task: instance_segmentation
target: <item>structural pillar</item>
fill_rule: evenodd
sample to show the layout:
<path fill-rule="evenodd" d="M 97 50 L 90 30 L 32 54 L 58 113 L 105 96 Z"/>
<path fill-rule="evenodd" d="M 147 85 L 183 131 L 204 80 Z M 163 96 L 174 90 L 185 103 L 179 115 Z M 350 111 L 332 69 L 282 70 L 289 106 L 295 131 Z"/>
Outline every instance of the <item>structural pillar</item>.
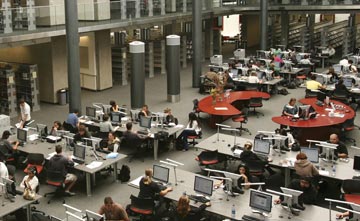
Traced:
<path fill-rule="evenodd" d="M 142 107 L 145 103 L 145 44 L 142 42 L 138 41 L 134 41 L 129 44 L 130 45 L 131 61 L 131 109 L 137 109 Z"/>
<path fill-rule="evenodd" d="M 35 30 L 36 28 L 36 24 L 35 26 L 36 21 L 35 8 L 34 9 L 35 3 L 33 0 L 27 0 L 26 5 L 27 3 L 27 12 L 28 26 L 28 30 Z"/>
<path fill-rule="evenodd" d="M 149 13 L 149 17 L 152 17 L 153 15 L 153 0 L 148 0 L 148 7 Z"/>
<path fill-rule="evenodd" d="M 126 0 L 125 2 L 124 0 L 120 2 L 121 19 L 123 19 L 123 20 L 127 18 L 127 13 L 126 4 Z"/>
<path fill-rule="evenodd" d="M 193 1 L 192 6 L 192 15 L 193 13 L 192 27 L 193 57 L 192 64 L 193 72 L 192 87 L 197 88 L 200 86 L 200 78 L 202 70 L 201 70 L 202 48 L 202 2 L 203 1 L 199 0 L 197 1 Z"/>
<path fill-rule="evenodd" d="M 356 14 L 350 14 L 348 22 L 348 26 L 351 31 L 350 30 L 351 36 L 351 37 L 350 41 L 349 41 L 351 45 L 350 46 L 351 49 L 350 54 L 356 47 L 356 33 L 357 35 L 356 30 Z"/>
<path fill-rule="evenodd" d="M 77 1 L 71 0 L 65 0 L 65 15 L 66 35 L 67 57 L 68 76 L 69 96 L 69 112 L 73 112 L 76 108 L 81 114 L 81 97 L 80 76 L 80 72 L 79 49 L 79 45 L 78 22 L 78 16 Z"/>
<path fill-rule="evenodd" d="M 281 44 L 284 45 L 286 46 L 284 47 L 288 47 L 289 28 L 289 15 L 287 11 L 283 10 L 281 10 Z"/>
<path fill-rule="evenodd" d="M 208 18 L 205 22 L 205 58 L 208 59 L 213 55 L 213 44 L 214 46 L 213 39 L 213 31 L 212 24 L 213 18 L 209 19 Z"/>
<path fill-rule="evenodd" d="M 12 23 L 12 18 L 11 1 L 9 0 L 2 0 L 2 4 L 1 8 L 3 11 L 3 24 L 4 33 L 11 33 L 13 32 Z"/>
<path fill-rule="evenodd" d="M 314 33 L 315 21 L 315 14 L 309 14 L 306 18 L 306 25 L 308 29 L 308 33 Z M 309 48 L 306 49 L 308 50 L 314 48 L 314 36 L 315 35 L 311 34 L 309 36 Z"/>
<path fill-rule="evenodd" d="M 166 59 L 167 81 L 167 98 L 168 102 L 172 102 L 172 103 L 181 101 L 180 100 L 180 36 L 174 35 L 170 35 L 166 37 Z"/>
<path fill-rule="evenodd" d="M 260 49 L 262 50 L 266 50 L 267 48 L 267 42 L 268 38 L 267 34 L 268 24 L 268 9 L 267 11 L 268 4 L 268 0 L 261 0 L 260 5 Z"/>

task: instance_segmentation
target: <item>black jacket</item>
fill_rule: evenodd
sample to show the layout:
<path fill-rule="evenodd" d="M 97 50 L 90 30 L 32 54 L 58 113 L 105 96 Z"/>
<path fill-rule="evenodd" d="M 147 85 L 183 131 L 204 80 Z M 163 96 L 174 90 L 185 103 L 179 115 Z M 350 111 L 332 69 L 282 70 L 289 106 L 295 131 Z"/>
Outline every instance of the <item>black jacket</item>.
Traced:
<path fill-rule="evenodd" d="M 206 206 L 207 205 L 203 204 L 197 208 L 191 207 L 191 209 L 187 215 L 183 217 L 178 214 L 176 210 L 173 212 L 176 214 L 173 214 L 174 221 L 199 221 L 202 217 L 202 213 L 206 208 Z"/>

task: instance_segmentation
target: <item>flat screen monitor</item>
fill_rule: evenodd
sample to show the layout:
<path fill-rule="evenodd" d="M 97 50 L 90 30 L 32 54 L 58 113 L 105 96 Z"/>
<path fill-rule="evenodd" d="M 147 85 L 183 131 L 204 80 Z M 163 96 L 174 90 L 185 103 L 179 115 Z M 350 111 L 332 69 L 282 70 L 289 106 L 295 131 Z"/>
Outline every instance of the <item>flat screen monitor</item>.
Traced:
<path fill-rule="evenodd" d="M 301 152 L 306 154 L 307 157 L 310 162 L 315 163 L 319 163 L 319 152 L 318 148 L 311 148 L 305 147 L 301 147 Z"/>
<path fill-rule="evenodd" d="M 271 213 L 272 205 L 272 195 L 259 191 L 255 190 L 251 190 L 250 193 L 250 199 L 249 206 L 254 209 L 258 210 L 262 212 Z"/>
<path fill-rule="evenodd" d="M 304 192 L 296 190 L 283 187 L 280 187 L 280 188 L 282 191 L 284 193 L 292 196 L 292 204 L 296 204 L 297 206 L 298 202 L 298 197 Z"/>
<path fill-rule="evenodd" d="M 339 64 L 335 64 L 334 66 L 333 64 L 334 72 L 336 73 L 340 73 L 342 68 L 343 67 Z"/>
<path fill-rule="evenodd" d="M 26 143 L 27 141 L 27 130 L 22 129 L 18 128 L 17 131 L 17 139 L 21 142 L 22 142 Z"/>
<path fill-rule="evenodd" d="M 347 87 L 345 88 L 352 88 L 353 83 L 351 82 L 353 82 L 353 78 L 344 78 L 343 80 L 343 84 Z"/>
<path fill-rule="evenodd" d="M 140 116 L 140 127 L 143 127 L 149 129 L 151 128 L 151 122 L 152 118 L 150 117 Z"/>
<path fill-rule="evenodd" d="M 325 82 L 325 78 L 321 75 L 317 74 L 319 75 L 316 75 L 316 81 L 323 85 Z"/>
<path fill-rule="evenodd" d="M 303 106 L 299 106 L 299 118 L 305 119 L 305 120 L 309 118 L 310 107 L 312 106 L 308 105 L 301 105 Z"/>
<path fill-rule="evenodd" d="M 14 184 L 13 186 L 14 182 L 14 181 L 4 177 L 2 177 L 2 182 L 5 186 L 5 190 L 7 194 L 12 194 L 10 195 L 16 196 L 16 188 Z"/>
<path fill-rule="evenodd" d="M 237 77 L 238 75 L 238 71 L 239 73 L 238 69 L 231 69 L 232 77 Z"/>
<path fill-rule="evenodd" d="M 118 112 L 111 112 L 111 121 L 115 123 L 120 123 L 121 121 L 121 114 Z"/>
<path fill-rule="evenodd" d="M 254 146 L 253 151 L 257 153 L 264 154 L 269 154 L 270 150 L 270 144 L 268 140 L 256 139 L 254 141 Z"/>
<path fill-rule="evenodd" d="M 86 116 L 87 116 L 91 118 L 96 118 L 96 108 L 94 107 L 86 107 Z"/>
<path fill-rule="evenodd" d="M 326 98 L 326 94 L 320 91 L 318 92 L 317 93 L 317 100 L 321 102 L 324 102 Z"/>
<path fill-rule="evenodd" d="M 203 177 L 199 176 L 195 176 L 194 187 L 194 191 L 205 195 L 210 196 L 212 195 L 213 187 L 213 180 Z"/>
<path fill-rule="evenodd" d="M 39 134 L 39 136 L 44 137 L 46 137 L 48 134 L 47 126 L 43 124 L 38 124 L 36 125 L 37 131 Z"/>
<path fill-rule="evenodd" d="M 354 155 L 354 159 L 353 168 L 355 170 L 359 170 L 360 172 L 360 155 Z"/>
<path fill-rule="evenodd" d="M 103 215 L 101 215 L 97 213 L 87 210 L 86 211 L 86 215 L 87 221 L 103 221 L 104 219 Z"/>
<path fill-rule="evenodd" d="M 75 144 L 73 153 L 76 158 L 80 159 L 85 160 L 86 150 L 86 146 L 84 145 L 79 144 Z"/>
<path fill-rule="evenodd" d="M 153 165 L 153 178 L 156 180 L 158 180 L 164 183 L 168 183 L 169 179 L 169 174 L 170 170 L 169 168 L 158 165 Z"/>

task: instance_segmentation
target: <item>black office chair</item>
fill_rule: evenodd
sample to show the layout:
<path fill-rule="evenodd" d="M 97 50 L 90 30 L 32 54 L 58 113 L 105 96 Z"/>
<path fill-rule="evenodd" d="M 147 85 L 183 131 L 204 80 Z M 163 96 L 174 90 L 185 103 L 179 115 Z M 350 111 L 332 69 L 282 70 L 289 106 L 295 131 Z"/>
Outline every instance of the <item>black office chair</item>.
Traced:
<path fill-rule="evenodd" d="M 65 189 L 65 178 L 62 173 L 63 172 L 59 171 L 47 170 L 47 176 L 46 183 L 49 185 L 56 187 L 56 190 L 52 192 L 46 193 L 45 192 L 44 197 L 46 197 L 50 195 L 53 195 L 53 197 L 48 200 L 48 204 L 55 198 L 61 198 L 64 204 L 65 202 L 66 201 L 62 198 L 65 196 L 66 196 Z"/>
<path fill-rule="evenodd" d="M 316 98 L 317 96 L 317 92 L 315 91 L 311 91 L 313 90 L 306 89 L 305 92 L 305 98 Z"/>
<path fill-rule="evenodd" d="M 360 202 L 360 180 L 352 179 L 346 179 L 345 181 L 344 179 L 342 184 L 341 191 L 342 193 L 341 198 L 344 200 L 348 202 L 353 202 L 359 204 Z"/>
<path fill-rule="evenodd" d="M 259 84 L 257 83 L 245 83 L 245 91 L 259 91 Z"/>
<path fill-rule="evenodd" d="M 150 198 L 140 198 L 133 195 L 131 195 L 130 198 L 131 199 L 131 203 L 129 207 L 129 210 L 135 215 L 139 215 L 141 221 L 150 218 L 152 218 L 154 214 L 154 209 L 155 205 L 154 204 L 154 200 Z"/>
<path fill-rule="evenodd" d="M 349 92 L 346 90 L 339 89 L 335 89 L 333 92 L 332 97 L 333 100 L 335 100 L 345 103 L 343 104 L 348 104 L 349 102 L 348 97 L 349 99 Z"/>
<path fill-rule="evenodd" d="M 250 99 L 249 104 L 249 108 L 254 108 L 252 109 L 254 110 L 249 113 L 253 113 L 258 117 L 259 114 L 263 116 L 264 116 L 264 114 L 255 110 L 255 108 L 258 108 L 263 106 L 262 100 L 264 99 L 261 97 L 254 97 Z"/>
<path fill-rule="evenodd" d="M 70 124 L 65 121 L 64 120 L 63 125 L 64 130 L 69 131 L 71 132 L 69 133 L 77 133 L 77 128 L 75 128 Z"/>
<path fill-rule="evenodd" d="M 138 158 L 140 158 L 144 163 L 144 157 L 145 157 L 148 145 L 148 140 L 139 138 L 136 134 L 132 134 L 132 135 L 125 137 L 124 136 L 121 140 L 121 148 L 123 151 L 123 148 L 130 150 L 129 149 L 132 151 L 126 155 L 130 156 L 129 161 L 130 163 L 133 159 Z"/>

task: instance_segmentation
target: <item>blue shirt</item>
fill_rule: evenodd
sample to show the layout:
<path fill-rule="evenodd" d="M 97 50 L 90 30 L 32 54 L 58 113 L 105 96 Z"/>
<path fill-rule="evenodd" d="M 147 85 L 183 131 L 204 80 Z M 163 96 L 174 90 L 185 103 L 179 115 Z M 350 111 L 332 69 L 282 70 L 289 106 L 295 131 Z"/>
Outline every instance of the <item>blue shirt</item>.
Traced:
<path fill-rule="evenodd" d="M 71 124 L 75 129 L 77 126 L 78 122 L 78 118 L 76 114 L 74 113 L 70 113 L 68 116 L 67 120 L 65 121 L 69 124 Z"/>

